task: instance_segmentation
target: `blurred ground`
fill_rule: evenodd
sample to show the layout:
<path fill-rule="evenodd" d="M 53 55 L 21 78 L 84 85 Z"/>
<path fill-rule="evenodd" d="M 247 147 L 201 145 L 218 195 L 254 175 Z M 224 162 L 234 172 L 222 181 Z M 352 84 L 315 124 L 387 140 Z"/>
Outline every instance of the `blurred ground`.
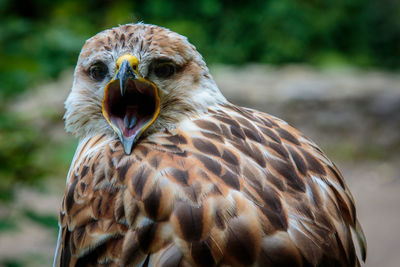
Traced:
<path fill-rule="evenodd" d="M 400 74 L 344 69 L 318 70 L 304 66 L 288 66 L 279 68 L 257 65 L 242 67 L 215 66 L 212 70 L 213 75 L 224 94 L 233 103 L 262 110 L 282 118 L 301 130 L 315 141 L 341 169 L 355 198 L 360 221 L 364 229 L 368 242 L 368 254 L 366 266 L 398 266 L 396 255 L 400 246 L 400 235 L 395 227 L 400 224 L 400 139 Z M 15 113 L 24 124 L 35 129 L 47 141 L 39 151 L 65 155 L 60 159 L 65 163 L 53 166 L 50 157 L 41 160 L 57 169 L 36 187 L 19 186 L 15 195 L 15 201 L 0 206 L 0 265 L 9 266 L 46 266 L 50 265 L 56 242 L 56 216 L 63 191 L 64 180 L 77 141 L 64 133 L 62 120 L 63 102 L 72 84 L 72 71 L 67 71 L 61 75 L 57 82 L 48 83 L 21 96 L 8 106 L 8 112 Z"/>

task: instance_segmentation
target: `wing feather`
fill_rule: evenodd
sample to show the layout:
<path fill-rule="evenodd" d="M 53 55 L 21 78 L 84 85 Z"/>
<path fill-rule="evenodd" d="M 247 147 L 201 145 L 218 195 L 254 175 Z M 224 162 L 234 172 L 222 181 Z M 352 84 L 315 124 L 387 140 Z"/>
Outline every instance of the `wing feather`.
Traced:
<path fill-rule="evenodd" d="M 335 265 L 352 266 L 359 264 L 351 235 L 353 228 L 364 260 L 366 252 L 365 237 L 357 220 L 353 199 L 339 171 L 315 144 L 285 122 L 267 114 L 229 104 L 178 125 L 176 129 L 153 134 L 140 141 L 129 156 L 125 155 L 120 142 L 104 135 L 85 138 L 81 142 L 68 175 L 66 191 L 60 214 L 60 246 L 58 255 L 61 260 L 56 266 L 74 266 L 78 264 L 105 264 L 127 266 L 206 266 L 221 265 L 244 266 L 250 265 L 269 266 Z"/>

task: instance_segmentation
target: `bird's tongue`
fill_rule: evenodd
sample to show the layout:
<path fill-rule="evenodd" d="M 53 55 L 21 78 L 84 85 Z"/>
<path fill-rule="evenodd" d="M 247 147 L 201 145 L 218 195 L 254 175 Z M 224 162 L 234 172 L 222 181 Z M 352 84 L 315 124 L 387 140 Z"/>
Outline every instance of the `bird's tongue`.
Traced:
<path fill-rule="evenodd" d="M 138 107 L 136 106 L 127 106 L 125 115 L 123 119 L 123 122 L 126 129 L 133 129 L 137 122 L 138 112 Z"/>
<path fill-rule="evenodd" d="M 121 119 L 120 124 L 120 129 L 122 130 L 122 134 L 126 137 L 129 137 L 135 134 L 138 129 L 138 123 L 140 119 L 139 112 L 139 107 L 137 106 L 126 106 L 126 111 L 124 117 Z"/>

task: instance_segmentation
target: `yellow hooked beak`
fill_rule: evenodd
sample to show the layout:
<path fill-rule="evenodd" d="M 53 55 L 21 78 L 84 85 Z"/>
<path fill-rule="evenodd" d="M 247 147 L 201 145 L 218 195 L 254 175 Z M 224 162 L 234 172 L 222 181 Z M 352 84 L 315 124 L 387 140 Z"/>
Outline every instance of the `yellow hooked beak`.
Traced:
<path fill-rule="evenodd" d="M 106 85 L 102 108 L 103 115 L 112 128 L 118 135 L 123 145 L 126 154 L 130 154 L 133 146 L 144 132 L 157 118 L 160 110 L 160 100 L 157 86 L 150 81 L 141 77 L 138 73 L 138 68 L 139 60 L 133 55 L 127 54 L 120 57 L 116 62 L 116 68 L 117 72 L 113 79 Z"/>

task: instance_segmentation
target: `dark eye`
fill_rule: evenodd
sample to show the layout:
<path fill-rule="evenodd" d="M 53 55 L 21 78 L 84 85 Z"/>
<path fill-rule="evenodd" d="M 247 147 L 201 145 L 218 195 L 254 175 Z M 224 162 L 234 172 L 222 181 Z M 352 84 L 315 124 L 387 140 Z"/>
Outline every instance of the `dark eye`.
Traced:
<path fill-rule="evenodd" d="M 154 73 L 157 77 L 162 78 L 167 78 L 171 76 L 175 73 L 176 69 L 175 65 L 169 62 L 163 62 L 165 63 L 160 63 L 155 66 L 154 69 Z"/>
<path fill-rule="evenodd" d="M 108 73 L 108 69 L 104 62 L 96 62 L 90 67 L 89 72 L 90 76 L 95 80 L 97 81 L 101 81 L 106 77 Z"/>

